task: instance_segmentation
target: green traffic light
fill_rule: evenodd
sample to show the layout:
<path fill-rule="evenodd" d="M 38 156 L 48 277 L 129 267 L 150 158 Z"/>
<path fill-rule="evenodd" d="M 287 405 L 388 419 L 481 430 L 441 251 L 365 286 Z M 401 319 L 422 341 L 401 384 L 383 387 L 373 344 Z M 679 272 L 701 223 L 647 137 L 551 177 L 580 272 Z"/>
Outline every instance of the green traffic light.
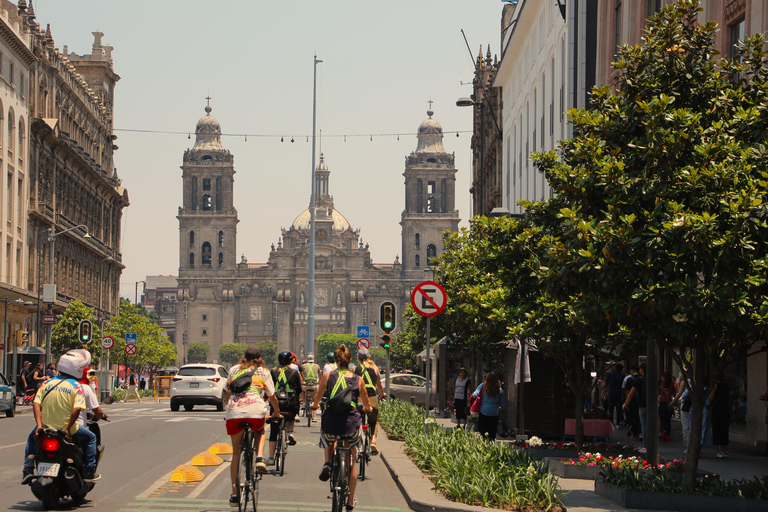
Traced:
<path fill-rule="evenodd" d="M 384 323 L 384 327 L 388 329 L 392 327 L 392 325 L 393 325 L 391 321 L 387 321 Z"/>

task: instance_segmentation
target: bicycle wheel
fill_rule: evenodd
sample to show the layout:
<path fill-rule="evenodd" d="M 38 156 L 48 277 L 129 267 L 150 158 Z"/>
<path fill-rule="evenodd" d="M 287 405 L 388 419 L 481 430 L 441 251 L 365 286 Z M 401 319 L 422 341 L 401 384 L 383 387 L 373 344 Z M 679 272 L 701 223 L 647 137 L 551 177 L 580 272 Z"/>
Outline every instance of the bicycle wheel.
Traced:
<path fill-rule="evenodd" d="M 311 427 L 312 419 L 314 412 L 314 411 L 311 407 L 311 401 L 307 401 L 306 405 L 307 417 L 307 428 Z"/>
<path fill-rule="evenodd" d="M 343 512 L 349 491 L 348 486 L 348 469 L 346 456 L 341 456 L 339 463 L 338 482 L 336 490 L 338 494 L 338 508 L 333 512 Z"/>
<path fill-rule="evenodd" d="M 238 508 L 239 512 L 246 512 L 249 492 L 250 469 L 250 455 L 247 451 L 247 449 L 241 449 L 236 479 L 239 496 Z"/>
<path fill-rule="evenodd" d="M 283 462 L 281 455 L 282 446 L 283 440 L 283 429 L 279 429 L 276 445 L 276 449 L 274 458 L 275 466 L 275 471 L 282 476 Z"/>
<path fill-rule="evenodd" d="M 288 436 L 286 431 L 283 428 L 281 431 L 282 435 L 280 438 L 279 443 L 280 451 L 278 455 L 281 460 L 280 472 L 280 476 L 284 476 L 285 465 L 285 461 L 287 453 L 287 438 Z"/>
<path fill-rule="evenodd" d="M 262 476 L 257 472 L 252 470 L 252 475 L 253 477 L 250 484 L 251 496 L 252 506 L 253 512 L 257 512 L 258 505 L 259 489 L 259 483 Z"/>

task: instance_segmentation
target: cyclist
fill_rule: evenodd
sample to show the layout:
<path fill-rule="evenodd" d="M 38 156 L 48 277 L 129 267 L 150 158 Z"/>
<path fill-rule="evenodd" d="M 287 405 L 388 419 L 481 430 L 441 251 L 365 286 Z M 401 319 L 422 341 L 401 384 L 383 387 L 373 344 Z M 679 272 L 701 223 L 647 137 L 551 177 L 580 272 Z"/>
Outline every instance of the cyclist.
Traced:
<path fill-rule="evenodd" d="M 302 395 L 308 393 L 312 396 L 317 389 L 318 384 L 318 380 L 320 373 L 320 366 L 314 362 L 314 354 L 310 353 L 307 357 L 307 361 L 301 366 L 301 370 L 304 381 L 303 391 Z M 315 416 L 315 411 L 311 410 L 313 421 L 316 421 Z M 302 403 L 307 399 L 303 396 L 302 396 Z M 309 414 L 310 410 L 305 412 Z"/>
<path fill-rule="evenodd" d="M 368 416 L 368 424 L 371 431 L 371 443 L 370 450 L 372 455 L 378 455 L 378 450 L 376 446 L 377 422 L 379 411 L 379 401 L 378 397 L 387 398 L 382 386 L 379 369 L 370 356 L 369 350 L 363 347 L 359 349 L 357 356 L 359 363 L 355 369 L 355 374 L 362 377 L 368 397 L 369 402 L 371 403 L 372 411 Z"/>
<path fill-rule="evenodd" d="M 349 447 L 351 453 L 349 473 L 349 481 L 350 495 L 346 508 L 347 512 L 353 510 L 357 503 L 355 492 L 357 481 L 357 469 L 356 465 L 357 449 L 362 443 L 361 426 L 361 416 L 356 406 L 357 400 L 362 400 L 364 412 L 370 413 L 372 411 L 367 393 L 359 393 L 366 386 L 362 378 L 349 371 L 349 365 L 351 361 L 351 351 L 343 344 L 336 349 L 334 355 L 338 370 L 323 373 L 311 407 L 315 410 L 319 408 L 319 403 L 328 388 L 330 391 L 328 399 L 332 400 L 340 386 L 352 386 L 351 404 L 348 410 L 342 413 L 337 413 L 327 408 L 321 419 L 321 430 L 320 445 L 325 451 L 325 462 L 319 477 L 321 481 L 326 481 L 330 478 L 331 468 L 331 458 L 334 452 L 337 439 L 344 437 L 345 446 Z M 344 379 L 343 383 L 338 381 Z"/>
<path fill-rule="evenodd" d="M 295 417 L 299 411 L 299 395 L 301 387 L 299 372 L 291 367 L 292 356 L 291 352 L 281 351 L 278 356 L 279 366 L 269 370 L 276 387 L 276 393 L 279 409 L 286 421 L 285 426 L 288 437 L 288 445 L 296 445 L 294 434 Z M 273 465 L 277 443 L 277 439 L 279 427 L 274 423 L 270 426 L 269 452 L 268 465 Z"/>
<path fill-rule="evenodd" d="M 329 352 L 326 357 L 327 357 L 327 361 L 325 365 L 324 364 L 323 372 L 324 374 L 328 372 L 333 371 L 337 369 L 337 366 L 335 360 L 335 356 L 334 352 Z"/>
<path fill-rule="evenodd" d="M 237 507 L 239 502 L 238 487 L 236 481 L 240 455 L 239 447 L 243 436 L 243 428 L 240 423 L 247 422 L 254 434 L 254 442 L 257 456 L 255 466 L 258 471 L 264 473 L 268 470 L 263 458 L 263 452 L 265 444 L 264 427 L 267 415 L 266 398 L 273 407 L 272 417 L 280 417 L 279 405 L 275 393 L 272 377 L 261 356 L 261 349 L 253 345 L 249 345 L 239 363 L 230 368 L 226 388 L 226 398 L 227 403 L 226 418 L 226 424 L 227 434 L 230 435 L 233 449 L 230 471 L 233 490 L 229 500 L 230 506 Z M 244 393 L 234 394 L 230 391 L 230 383 L 247 372 L 252 372 L 251 385 Z"/>

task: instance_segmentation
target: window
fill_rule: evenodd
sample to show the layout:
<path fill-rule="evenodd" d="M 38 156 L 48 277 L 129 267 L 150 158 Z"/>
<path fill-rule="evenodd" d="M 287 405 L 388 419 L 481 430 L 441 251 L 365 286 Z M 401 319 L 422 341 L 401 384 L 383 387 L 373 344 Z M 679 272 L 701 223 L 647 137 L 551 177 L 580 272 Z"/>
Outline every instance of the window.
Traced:
<path fill-rule="evenodd" d="M 194 231 L 190 231 L 189 234 L 189 244 L 190 246 L 194 245 L 195 241 L 195 233 Z"/>
<path fill-rule="evenodd" d="M 414 243 L 415 241 L 415 248 L 417 248 L 417 250 L 420 246 L 420 234 L 418 233 L 416 233 Z"/>
<path fill-rule="evenodd" d="M 431 266 L 432 264 L 432 259 L 437 256 L 436 255 L 436 246 L 433 244 L 429 244 L 427 247 L 427 266 Z"/>
<path fill-rule="evenodd" d="M 202 331 L 202 336 L 207 336 L 207 331 L 208 330 L 204 329 Z"/>
<path fill-rule="evenodd" d="M 7 221 L 10 226 L 13 218 L 13 206 L 14 208 L 13 199 L 13 173 L 9 172 L 7 176 L 7 193 L 6 195 L 8 203 L 7 204 L 7 214 L 8 216 Z M 10 257 L 7 254 L 6 257 Z"/>
<path fill-rule="evenodd" d="M 211 210 L 212 208 L 212 198 L 209 194 L 205 194 L 202 199 L 202 209 L 205 210 Z"/>
<path fill-rule="evenodd" d="M 417 213 L 421 213 L 423 210 L 423 183 L 421 179 L 417 179 Z"/>
<path fill-rule="evenodd" d="M 207 316 L 208 315 L 204 314 L 202 316 L 202 321 L 207 321 Z"/>
<path fill-rule="evenodd" d="M 435 193 L 435 182 L 433 181 L 429 181 L 427 187 L 427 193 L 431 195 Z"/>
<path fill-rule="evenodd" d="M 420 257 L 417 253 L 417 255 L 415 255 L 415 267 L 418 268 L 420 267 Z"/>
<path fill-rule="evenodd" d="M 211 179 L 209 178 L 203 178 L 203 180 L 202 187 L 204 191 L 210 191 L 211 189 Z"/>
<path fill-rule="evenodd" d="M 209 242 L 205 242 L 202 246 L 201 264 L 204 266 L 211 266 L 211 245 Z"/>
<path fill-rule="evenodd" d="M 219 268 L 223 268 L 224 266 L 224 257 L 223 253 L 219 253 L 218 256 L 218 266 Z"/>
<path fill-rule="evenodd" d="M 730 32 L 730 50 L 729 57 L 733 59 L 738 56 L 738 42 L 745 40 L 745 20 L 743 17 L 742 19 L 729 26 Z"/>
<path fill-rule="evenodd" d="M 648 4 L 647 15 L 648 17 L 652 16 L 661 10 L 661 0 L 648 0 Z"/>
<path fill-rule="evenodd" d="M 192 268 L 195 266 L 195 255 L 192 251 L 190 254 L 189 252 L 189 267 Z"/>
<path fill-rule="evenodd" d="M 614 41 L 615 49 L 615 53 L 616 55 L 621 44 L 622 32 L 621 28 L 622 26 L 622 0 L 616 0 L 615 13 L 615 43 Z"/>
<path fill-rule="evenodd" d="M 224 247 L 224 233 L 223 231 L 219 231 L 218 236 L 218 246 L 220 247 Z"/>

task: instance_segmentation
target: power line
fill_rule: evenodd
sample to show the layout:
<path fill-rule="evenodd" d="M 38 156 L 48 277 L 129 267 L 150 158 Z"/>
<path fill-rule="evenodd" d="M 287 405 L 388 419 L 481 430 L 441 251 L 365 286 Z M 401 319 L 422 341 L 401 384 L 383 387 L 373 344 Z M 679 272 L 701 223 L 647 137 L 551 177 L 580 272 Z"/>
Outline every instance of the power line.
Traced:
<path fill-rule="evenodd" d="M 352 138 L 368 137 L 372 140 L 375 137 L 394 137 L 407 136 L 414 136 L 419 134 L 416 132 L 404 132 L 402 133 L 370 133 L 348 134 L 322 134 L 326 138 L 342 138 L 346 141 L 347 137 Z M 174 131 L 120 128 L 114 128 L 114 132 L 127 132 L 136 133 L 159 134 L 186 135 L 191 139 L 191 132 Z M 221 137 L 242 137 L 247 141 L 247 137 L 262 138 L 280 138 L 283 143 L 287 135 L 240 133 L 222 133 Z M 460 133 L 472 133 L 471 129 L 463 131 L 451 131 L 443 132 L 444 135 L 454 134 L 458 137 Z M 292 135 L 290 141 L 294 143 L 296 139 L 304 138 L 308 143 L 310 135 L 300 135 L 298 136 Z"/>

